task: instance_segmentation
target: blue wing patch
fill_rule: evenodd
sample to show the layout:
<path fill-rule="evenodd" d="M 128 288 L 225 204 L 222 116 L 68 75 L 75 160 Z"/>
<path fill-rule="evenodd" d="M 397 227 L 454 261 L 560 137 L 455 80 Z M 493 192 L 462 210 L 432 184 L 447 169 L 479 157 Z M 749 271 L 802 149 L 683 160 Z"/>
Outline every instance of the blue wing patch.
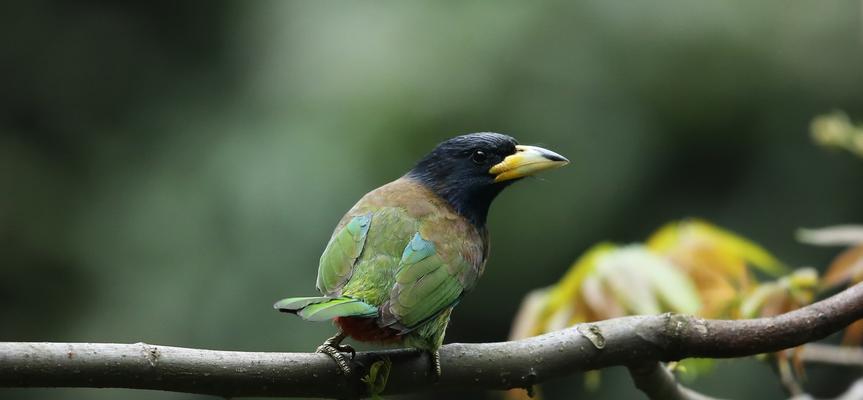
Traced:
<path fill-rule="evenodd" d="M 435 247 L 433 243 L 422 238 L 419 233 L 416 233 L 408 244 L 404 249 L 400 263 L 401 266 L 415 264 L 420 261 L 435 254 Z"/>
<path fill-rule="evenodd" d="M 346 227 L 355 240 L 360 243 L 364 243 L 364 240 L 369 229 L 371 218 L 371 213 L 366 214 L 355 217 L 348 223 Z M 356 257 L 360 256 L 357 253 Z"/>

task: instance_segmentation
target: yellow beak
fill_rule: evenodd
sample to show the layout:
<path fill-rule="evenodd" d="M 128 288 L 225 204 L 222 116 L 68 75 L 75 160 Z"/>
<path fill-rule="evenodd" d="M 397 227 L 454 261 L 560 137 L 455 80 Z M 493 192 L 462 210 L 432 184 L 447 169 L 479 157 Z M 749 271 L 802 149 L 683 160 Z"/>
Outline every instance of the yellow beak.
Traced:
<path fill-rule="evenodd" d="M 506 157 L 503 161 L 493 166 L 489 171 L 490 174 L 495 175 L 495 182 L 500 182 L 532 175 L 540 171 L 558 168 L 568 164 L 569 160 L 559 154 L 543 148 L 534 146 L 516 145 L 516 153 Z"/>

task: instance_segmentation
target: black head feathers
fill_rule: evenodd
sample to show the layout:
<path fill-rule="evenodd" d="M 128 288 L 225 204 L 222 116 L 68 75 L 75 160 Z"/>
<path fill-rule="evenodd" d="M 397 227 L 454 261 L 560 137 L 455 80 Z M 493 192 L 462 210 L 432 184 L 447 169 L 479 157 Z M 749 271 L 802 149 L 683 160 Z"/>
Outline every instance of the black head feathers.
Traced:
<path fill-rule="evenodd" d="M 433 151 L 420 160 L 406 176 L 421 183 L 449 202 L 454 209 L 478 227 L 484 226 L 490 204 L 500 191 L 514 181 L 495 182 L 495 176 L 489 172 L 492 167 L 501 162 L 507 157 L 516 153 L 518 142 L 512 137 L 498 133 L 484 132 L 454 137 L 437 145 Z"/>

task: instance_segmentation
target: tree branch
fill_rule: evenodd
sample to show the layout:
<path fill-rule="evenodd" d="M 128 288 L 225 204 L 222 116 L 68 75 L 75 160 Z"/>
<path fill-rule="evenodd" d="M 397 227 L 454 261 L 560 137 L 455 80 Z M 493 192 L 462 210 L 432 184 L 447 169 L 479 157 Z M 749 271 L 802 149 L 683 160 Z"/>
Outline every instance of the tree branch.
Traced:
<path fill-rule="evenodd" d="M 651 361 L 671 361 L 689 357 L 731 358 L 776 351 L 820 339 L 863 317 L 863 284 L 859 284 L 817 303 L 776 317 L 747 320 L 706 320 L 688 316 L 671 314 L 626 317 L 587 324 L 518 341 L 474 344 L 449 344 L 440 349 L 444 375 L 436 384 L 429 376 L 429 357 L 413 349 L 358 353 L 356 361 L 362 368 L 385 356 L 391 359 L 393 367 L 385 393 L 419 392 L 434 389 L 470 388 L 496 390 L 530 386 L 574 372 Z M 302 397 L 357 397 L 366 395 L 365 387 L 357 377 L 347 378 L 339 375 L 335 363 L 325 355 L 310 353 L 256 353 L 206 350 L 136 344 L 9 343 L 0 343 L 0 387 L 111 387 L 164 390 L 218 395 L 225 397 L 257 396 Z"/>

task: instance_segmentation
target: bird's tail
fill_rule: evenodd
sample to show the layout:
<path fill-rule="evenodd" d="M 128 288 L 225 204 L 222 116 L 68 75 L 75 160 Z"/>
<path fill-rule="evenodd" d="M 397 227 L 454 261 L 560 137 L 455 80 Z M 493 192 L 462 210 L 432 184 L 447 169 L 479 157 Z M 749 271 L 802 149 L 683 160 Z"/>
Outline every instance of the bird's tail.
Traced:
<path fill-rule="evenodd" d="M 337 297 L 323 297 L 298 297 L 282 299 L 274 304 L 274 308 L 282 312 L 293 313 L 308 321 L 326 321 L 338 317 L 362 317 L 369 318 L 378 316 L 378 308 L 355 298 L 345 296 Z"/>

